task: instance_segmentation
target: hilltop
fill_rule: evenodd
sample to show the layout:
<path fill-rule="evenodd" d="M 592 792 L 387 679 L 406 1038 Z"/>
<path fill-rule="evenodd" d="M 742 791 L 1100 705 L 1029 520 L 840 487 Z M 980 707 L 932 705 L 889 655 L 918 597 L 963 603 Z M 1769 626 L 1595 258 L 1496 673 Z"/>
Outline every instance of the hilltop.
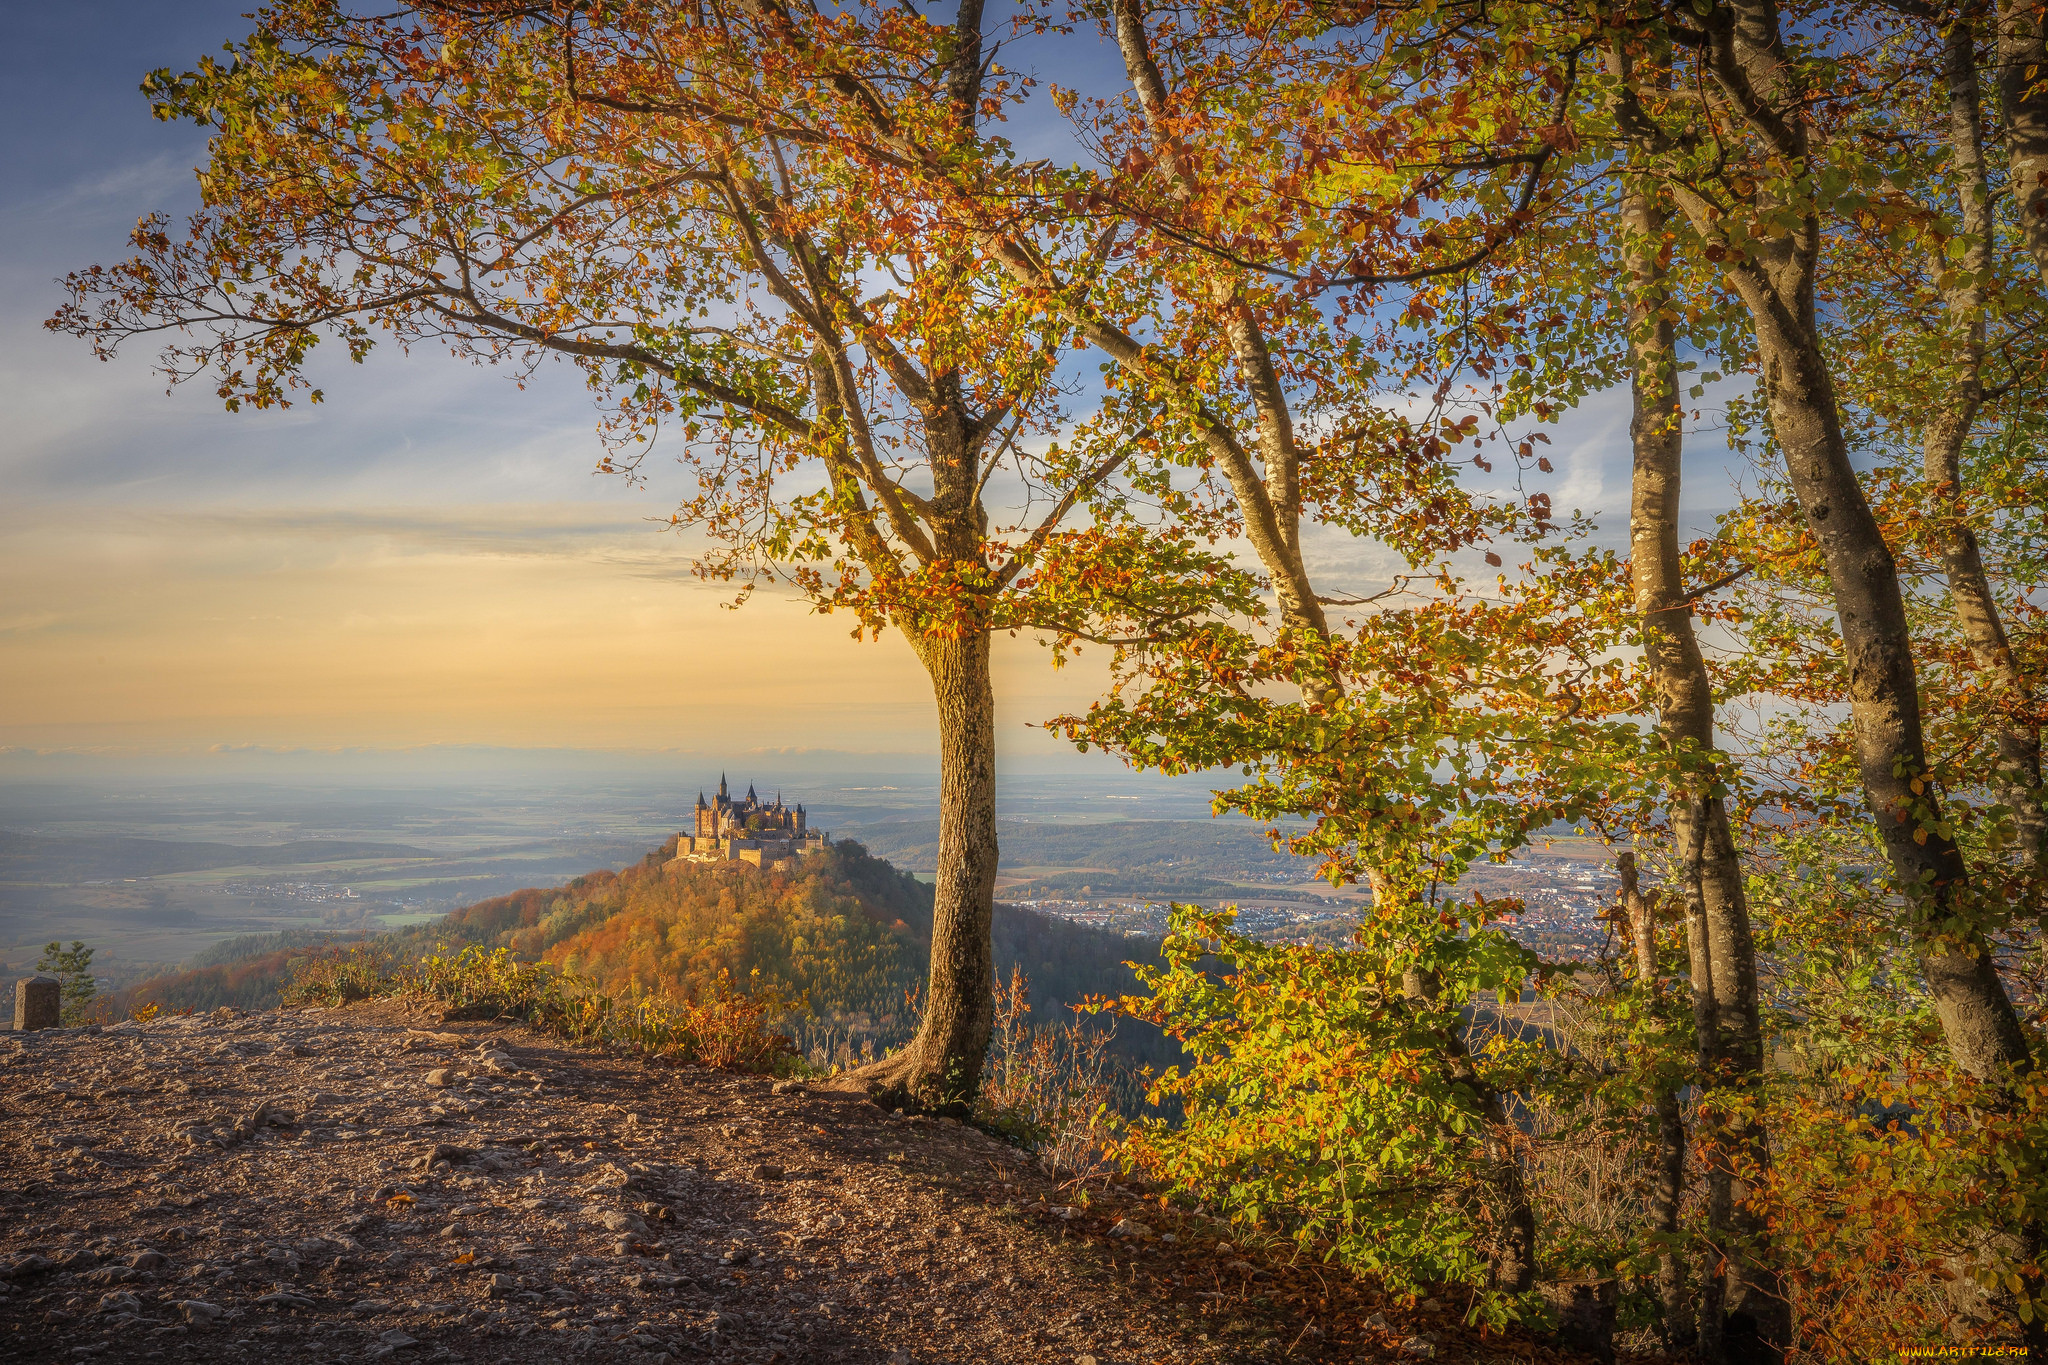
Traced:
<path fill-rule="evenodd" d="M 664 848 L 621 870 L 592 872 L 558 887 L 525 890 L 475 903 L 431 923 L 375 940 L 400 957 L 450 947 L 506 948 L 523 961 L 549 961 L 611 992 L 642 990 L 694 998 L 726 979 L 808 1004 L 781 1019 L 806 1051 L 895 1047 L 912 1032 L 914 999 L 928 967 L 933 888 L 847 840 L 768 871 L 737 862 L 671 864 Z M 1051 1018 L 1091 994 L 1115 994 L 1133 988 L 1129 962 L 1156 961 L 1157 944 L 1000 903 L 993 924 L 998 973 L 1020 968 L 1029 979 L 1035 1014 Z M 207 965 L 142 983 L 110 1001 L 119 1013 L 150 1001 L 175 1009 L 270 1007 L 309 948 L 302 942 L 253 942 L 260 950 L 237 961 Z M 1161 1065 L 1179 1054 L 1153 1032 L 1126 1024 L 1117 1047 L 1127 1059 Z"/>
<path fill-rule="evenodd" d="M 460 1022 L 381 999 L 348 1008 L 198 1015 L 0 1038 L 0 1144 L 14 1155 L 3 1205 L 12 1231 L 0 1271 L 0 1358 L 209 1361 L 376 1359 L 552 1365 L 566 1355 L 596 1361 L 844 1362 L 848 1365 L 996 1362 L 1165 1363 L 1497 1358 L 1509 1344 L 1479 1341 L 1445 1310 L 1399 1311 L 1350 1278 L 1235 1239 L 1231 1228 L 1104 1183 L 1054 1185 L 1015 1149 L 961 1124 L 890 1116 L 858 1096 L 573 1048 L 508 1021 Z"/>

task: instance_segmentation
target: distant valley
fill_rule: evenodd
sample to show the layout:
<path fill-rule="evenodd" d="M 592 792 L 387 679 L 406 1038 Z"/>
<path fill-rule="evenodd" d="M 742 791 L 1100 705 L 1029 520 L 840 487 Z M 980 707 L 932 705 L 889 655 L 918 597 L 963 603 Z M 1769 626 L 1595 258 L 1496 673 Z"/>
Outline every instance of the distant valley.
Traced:
<path fill-rule="evenodd" d="M 417 928 L 458 909 L 526 888 L 560 886 L 586 873 L 624 869 L 682 826 L 685 803 L 672 783 L 586 788 L 529 783 L 400 791 L 233 786 L 132 791 L 0 788 L 0 943 L 0 971 L 24 970 L 52 938 L 92 943 L 103 989 L 116 990 L 182 965 L 213 966 L 282 932 L 295 941 Z M 1170 900 L 1237 905 L 1246 931 L 1271 939 L 1343 943 L 1366 904 L 1361 891 L 1315 881 L 1312 863 L 1272 849 L 1260 825 L 1199 817 L 1200 803 L 1179 792 L 1156 799 L 1029 780 L 1014 783 L 999 827 L 1003 856 L 997 896 L 1008 903 L 1094 928 L 1157 938 Z M 1608 855 L 1588 840 L 1561 839 L 1506 866 L 1475 869 L 1472 883 L 1490 896 L 1522 895 L 1532 908 L 1515 930 L 1549 955 L 1585 956 L 1600 940 L 1599 909 L 1611 895 Z M 938 851 L 930 785 L 906 778 L 851 786 L 790 778 L 781 787 L 812 802 L 818 823 L 900 868 L 929 877 Z"/>

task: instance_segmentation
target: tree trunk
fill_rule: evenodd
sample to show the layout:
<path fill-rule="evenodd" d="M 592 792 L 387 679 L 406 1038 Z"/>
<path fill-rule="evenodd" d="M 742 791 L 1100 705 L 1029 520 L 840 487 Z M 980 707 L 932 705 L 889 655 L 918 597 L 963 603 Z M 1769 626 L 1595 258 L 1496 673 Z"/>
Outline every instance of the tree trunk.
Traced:
<path fill-rule="evenodd" d="M 900 1052 L 851 1074 L 883 1106 L 965 1115 L 977 1092 L 993 1022 L 991 924 L 998 851 L 995 823 L 996 748 L 989 634 L 976 630 L 957 638 L 926 636 L 912 641 L 932 680 L 940 732 L 940 837 L 932 932 L 931 967 L 924 1015 L 916 1038 Z"/>
<path fill-rule="evenodd" d="M 1810 203 L 1773 203 L 1760 189 L 1755 209 L 1766 224 L 1774 211 L 1785 227 L 1726 251 L 1726 279 L 1751 317 L 1769 418 L 1795 494 L 1825 564 L 1843 650 L 1859 774 L 1909 916 L 1928 986 L 1954 1058 L 1975 1077 L 2000 1085 L 2033 1068 L 2027 1040 L 1976 920 L 1969 872 L 1957 844 L 1932 826 L 1938 795 L 1930 787 L 1911 637 L 1895 561 L 1867 502 L 1851 461 L 1832 378 L 1819 335 L 1816 303 L 1822 236 L 1818 210 Z M 1804 165 L 1810 155 L 1803 92 L 1780 33 L 1778 9 L 1770 0 L 1734 0 L 1706 17 L 1705 60 L 1722 95 L 1722 111 L 1779 146 L 1778 155 Z M 1671 185 L 1696 229 L 1711 240 L 1724 236 L 1719 210 L 1682 182 Z"/>
<path fill-rule="evenodd" d="M 1998 0 L 1996 55 L 2002 114 L 2017 221 L 2027 248 L 2044 280 L 2048 280 L 2048 51 L 2040 0 Z"/>
<path fill-rule="evenodd" d="M 1685 1183 L 1687 1138 L 1679 1088 L 1675 1083 L 1659 1085 L 1653 1102 L 1657 1163 L 1651 1189 L 1650 1214 L 1654 1229 L 1671 1243 L 1658 1252 L 1658 1295 L 1661 1312 L 1661 1337 L 1666 1352 L 1689 1352 L 1697 1339 L 1697 1322 L 1685 1257 L 1677 1244 Z M 1634 855 L 1625 851 L 1617 857 L 1622 899 L 1634 952 L 1638 985 L 1656 1002 L 1661 1002 L 1664 992 L 1657 961 L 1654 902 L 1640 892 Z"/>
<path fill-rule="evenodd" d="M 1723 1326 L 1731 1358 L 1780 1359 L 1790 1339 L 1789 1305 L 1763 1245 L 1765 1230 L 1749 1204 L 1750 1186 L 1742 1173 L 1768 1170 L 1769 1146 L 1759 1123 L 1724 1126 L 1717 1117 L 1723 1102 L 1755 1089 L 1764 1069 L 1754 945 L 1740 864 L 1723 800 L 1711 793 L 1716 777 L 1714 698 L 1682 579 L 1678 527 L 1683 452 L 1676 355 L 1664 256 L 1665 221 L 1654 191 L 1639 181 L 1623 195 L 1623 256 L 1634 293 L 1631 308 L 1633 478 L 1630 528 L 1632 585 L 1659 716 L 1658 732 L 1680 769 L 1669 807 L 1680 862 L 1702 1084 L 1699 1112 L 1709 1185 L 1709 1223 L 1726 1270 L 1713 1294 L 1720 1311 L 1705 1314 L 1710 1347 Z M 1683 1138 L 1679 1127 L 1678 1169 L 1683 1175 Z"/>
<path fill-rule="evenodd" d="M 1977 74 L 1977 30 L 1959 18 L 1946 34 L 1946 86 L 1951 164 L 1957 181 L 1967 253 L 1953 273 L 1937 258 L 1936 275 L 1952 274 L 1956 281 L 1944 294 L 1961 370 L 1924 434 L 1924 478 L 1940 510 L 1936 536 L 1955 614 L 1976 667 L 1991 679 L 2001 703 L 1990 732 L 1998 753 L 1995 783 L 2000 801 L 2013 810 L 2029 902 L 2039 905 L 2048 873 L 2048 792 L 2044 792 L 2040 738 L 2034 683 L 2022 673 L 2008 638 L 1963 501 L 1961 454 L 1985 401 L 1986 279 L 1994 262 L 1991 186 L 1981 139 L 1982 97 Z M 2048 79 L 2048 54 L 2039 41 L 2039 25 L 2021 25 L 2001 21 L 2001 64 L 2012 150 L 2014 189 L 2022 196 L 2025 237 L 2043 282 L 2048 284 L 2048 196 L 2039 192 L 2048 162 L 2048 112 L 2040 107 L 2044 97 L 2005 64 L 2007 44 L 2026 52 L 2040 79 Z M 2032 32 L 2031 47 L 2020 40 Z"/>
<path fill-rule="evenodd" d="M 1818 271 L 1818 223 L 1809 217 L 1802 239 L 1775 247 L 1757 263 L 1737 262 L 1728 277 L 1752 317 L 1770 419 L 1795 494 L 1824 560 L 1844 655 L 1856 758 L 1871 815 L 1883 839 L 1929 992 L 1951 1053 L 1958 1066 L 2010 1098 L 2034 1064 L 2026 1032 L 1996 967 L 1982 923 L 1987 907 L 1957 844 L 1937 827 L 1940 796 L 1929 775 L 1912 642 L 1896 565 L 1855 475 L 1816 322 L 1815 283 Z M 2039 1223 L 2027 1217 L 2016 1230 L 2028 1259 L 2036 1258 L 2045 1240 Z M 2032 1353 L 2048 1356 L 2048 1328 L 2037 1319 L 2022 1328 Z"/>
<path fill-rule="evenodd" d="M 1858 483 L 1839 422 L 1833 386 L 1808 308 L 1794 315 L 1773 292 L 1751 285 L 1748 289 L 1771 418 L 1796 494 L 1826 565 L 1849 677 L 1849 697 L 1858 765 L 1869 809 L 1882 836 L 1920 958 L 1921 969 L 1952 1056 L 1961 1068 L 2009 1097 L 2034 1066 L 2027 1035 L 1993 960 L 1976 901 L 1987 892 L 1975 884 L 1958 845 L 1934 826 L 1940 799 L 1929 778 L 1912 644 L 1895 562 Z M 2038 1319 L 2023 1326 L 2031 1353 L 2048 1357 L 2048 1329 Z M 2031 1260 L 2045 1241 L 2039 1225 L 2027 1218 L 2016 1231 Z"/>
<path fill-rule="evenodd" d="M 1839 422 L 1832 381 L 1809 315 L 1797 319 L 1768 295 L 1752 305 L 1772 421 L 1795 491 L 1826 564 L 1848 671 L 1850 705 L 1859 771 L 1901 893 L 1906 899 L 1929 990 L 1954 1057 L 1973 1077 L 2002 1086 L 2033 1069 L 2027 1039 L 1977 923 L 1969 871 L 1955 842 L 1932 826 L 1938 794 L 1930 786 L 1910 633 L 1895 563 L 1856 478 Z"/>

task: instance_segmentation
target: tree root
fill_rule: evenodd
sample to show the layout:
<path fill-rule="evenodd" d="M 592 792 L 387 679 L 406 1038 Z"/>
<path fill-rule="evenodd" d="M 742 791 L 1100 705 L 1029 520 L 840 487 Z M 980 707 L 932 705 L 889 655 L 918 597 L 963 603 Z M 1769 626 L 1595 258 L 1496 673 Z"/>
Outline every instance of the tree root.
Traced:
<path fill-rule="evenodd" d="M 947 1095 L 942 1071 L 924 1062 L 923 1050 L 914 1043 L 897 1053 L 834 1077 L 829 1088 L 866 1093 L 875 1104 L 886 1109 L 964 1119 L 971 1117 L 973 1096 Z"/>

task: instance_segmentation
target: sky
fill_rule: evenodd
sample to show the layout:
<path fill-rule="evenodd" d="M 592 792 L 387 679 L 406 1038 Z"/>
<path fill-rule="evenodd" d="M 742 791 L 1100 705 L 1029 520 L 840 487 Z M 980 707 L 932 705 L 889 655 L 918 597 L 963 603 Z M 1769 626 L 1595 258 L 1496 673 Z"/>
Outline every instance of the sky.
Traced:
<path fill-rule="evenodd" d="M 193 208 L 203 130 L 153 122 L 137 82 L 154 67 L 186 68 L 247 28 L 242 0 L 70 0 L 59 6 L 12 1 L 0 63 L 0 477 L 0 780 L 129 763 L 215 773 L 264 755 L 579 752 L 628 758 L 671 752 L 735 760 L 756 751 L 853 762 L 933 753 L 933 711 L 926 679 L 899 637 L 856 644 L 851 621 L 769 592 L 732 611 L 729 591 L 693 579 L 686 542 L 658 527 L 685 489 L 681 470 L 657 467 L 644 489 L 596 472 L 595 413 L 575 372 L 549 365 L 527 386 L 425 350 L 319 372 L 328 401 L 283 412 L 228 414 L 201 385 L 166 394 L 143 349 L 101 365 L 80 341 L 43 331 L 64 271 L 119 258 L 137 216 Z M 1035 641 L 998 641 L 999 728 L 1005 763 L 1047 773 L 1096 770 L 1035 723 L 1086 704 L 1103 682 L 1093 658 L 1055 674 Z M 1603 511 L 1616 533 L 1626 530 L 1626 404 L 1607 394 L 1554 432 L 1555 504 Z M 1325 536 L 1313 548 L 1319 563 L 1372 579 L 1380 562 L 1370 548 Z M 1101 50 L 1069 38 L 1058 62 L 1100 62 Z"/>

